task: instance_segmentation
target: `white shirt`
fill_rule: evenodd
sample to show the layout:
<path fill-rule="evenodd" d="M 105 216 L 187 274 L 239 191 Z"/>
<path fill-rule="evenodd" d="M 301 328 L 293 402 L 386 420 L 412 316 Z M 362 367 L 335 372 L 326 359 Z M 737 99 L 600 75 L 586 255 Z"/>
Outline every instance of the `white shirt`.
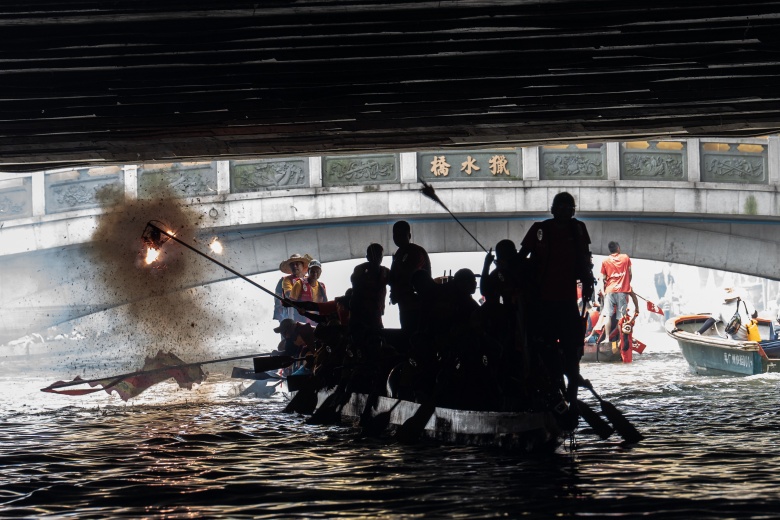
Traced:
<path fill-rule="evenodd" d="M 739 314 L 741 321 L 741 325 L 736 333 L 728 337 L 738 341 L 745 341 L 748 339 L 746 326 L 752 318 L 752 315 L 756 312 L 752 304 L 744 300 L 739 300 Z M 724 327 L 728 324 L 735 312 L 737 312 L 737 300 L 733 300 L 722 304 L 712 313 L 712 318 L 721 323 Z"/>

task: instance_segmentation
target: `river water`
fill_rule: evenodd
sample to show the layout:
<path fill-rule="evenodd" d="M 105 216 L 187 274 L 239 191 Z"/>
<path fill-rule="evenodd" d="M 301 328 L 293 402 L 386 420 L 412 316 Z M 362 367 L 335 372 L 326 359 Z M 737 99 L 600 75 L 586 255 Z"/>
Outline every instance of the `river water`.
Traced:
<path fill-rule="evenodd" d="M 128 404 L 103 392 L 81 397 L 56 396 L 38 391 L 61 377 L 47 356 L 3 356 L 0 372 L 0 516 L 39 518 L 179 518 L 202 517 L 226 518 L 443 517 L 528 517 L 533 518 L 605 516 L 660 518 L 776 518 L 780 509 L 780 419 L 777 413 L 779 374 L 748 377 L 711 377 L 691 375 L 674 342 L 656 326 L 647 325 L 636 333 L 649 347 L 632 365 L 583 364 L 583 372 L 603 397 L 620 408 L 647 439 L 627 448 L 616 435 L 604 442 L 585 429 L 577 434 L 574 452 L 567 443 L 551 455 L 531 457 L 491 449 L 424 444 L 400 446 L 391 439 L 359 439 L 350 428 L 305 425 L 301 417 L 279 413 L 286 402 L 281 394 L 268 399 L 238 395 L 241 382 L 227 377 L 232 365 L 251 366 L 249 361 L 209 366 L 209 380 L 190 392 L 166 383 L 155 386 Z M 87 374 L 108 375 L 97 367 Z M 598 407 L 588 394 L 581 397 Z"/>

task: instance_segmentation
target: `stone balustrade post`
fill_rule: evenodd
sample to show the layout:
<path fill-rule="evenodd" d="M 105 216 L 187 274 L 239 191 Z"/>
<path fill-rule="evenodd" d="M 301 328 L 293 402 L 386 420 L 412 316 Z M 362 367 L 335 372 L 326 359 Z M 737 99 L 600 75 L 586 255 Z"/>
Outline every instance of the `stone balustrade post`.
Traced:
<path fill-rule="evenodd" d="M 780 136 L 775 135 L 773 136 L 769 136 L 768 141 L 768 178 L 770 186 L 780 184 Z"/>
<path fill-rule="evenodd" d="M 540 147 L 524 147 L 522 150 L 522 163 L 523 171 L 522 180 L 540 180 L 540 162 L 539 164 L 540 151 Z"/>
<path fill-rule="evenodd" d="M 122 168 L 124 175 L 123 174 L 124 179 L 125 201 L 138 200 L 138 165 L 124 165 Z"/>
<path fill-rule="evenodd" d="M 620 165 L 620 152 L 621 142 L 608 142 L 606 145 L 606 170 L 607 180 L 612 181 L 619 181 L 621 176 Z"/>
<path fill-rule="evenodd" d="M 308 157 L 309 177 L 310 187 L 315 188 L 321 188 L 323 185 L 322 160 L 321 156 Z"/>
<path fill-rule="evenodd" d="M 414 183 L 418 182 L 417 161 L 417 153 L 413 152 L 408 152 L 404 153 L 400 153 L 400 183 Z"/>
<path fill-rule="evenodd" d="M 230 166 L 229 161 L 217 161 L 217 195 L 226 195 L 230 193 Z"/>
<path fill-rule="evenodd" d="M 696 183 L 701 181 L 701 151 L 700 140 L 696 138 L 686 139 L 687 167 L 687 171 L 688 181 L 692 183 Z"/>
<path fill-rule="evenodd" d="M 32 191 L 31 193 L 32 197 L 32 216 L 41 216 L 46 214 L 45 185 L 45 171 L 38 171 L 40 172 L 35 172 L 31 175 Z"/>

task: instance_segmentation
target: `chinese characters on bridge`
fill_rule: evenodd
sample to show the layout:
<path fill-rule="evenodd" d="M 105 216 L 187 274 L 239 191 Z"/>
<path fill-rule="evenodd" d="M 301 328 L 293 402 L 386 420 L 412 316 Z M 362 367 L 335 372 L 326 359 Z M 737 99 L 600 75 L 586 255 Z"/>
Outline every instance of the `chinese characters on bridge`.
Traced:
<path fill-rule="evenodd" d="M 504 175 L 509 176 L 511 175 L 507 159 L 505 155 L 494 155 L 487 161 L 489 171 L 495 176 Z M 434 156 L 431 162 L 430 172 L 436 177 L 442 176 L 445 177 L 449 175 L 451 166 L 446 160 L 446 156 Z M 468 154 L 465 161 L 460 164 L 460 171 L 465 172 L 469 177 L 473 173 L 481 170 L 477 159 Z"/>

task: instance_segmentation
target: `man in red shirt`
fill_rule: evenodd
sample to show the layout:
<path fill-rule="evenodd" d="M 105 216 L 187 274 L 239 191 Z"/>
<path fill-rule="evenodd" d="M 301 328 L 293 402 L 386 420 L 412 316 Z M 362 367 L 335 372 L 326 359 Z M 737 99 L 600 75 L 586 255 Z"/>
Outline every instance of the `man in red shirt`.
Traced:
<path fill-rule="evenodd" d="M 632 292 L 631 285 L 632 275 L 630 258 L 626 254 L 622 254 L 618 243 L 612 240 L 608 245 L 610 255 L 602 263 L 601 270 L 604 288 L 604 307 L 603 312 L 605 337 L 603 342 L 609 342 L 608 338 L 611 331 L 612 321 L 612 314 L 615 314 L 618 320 L 625 314 L 627 309 L 628 295 Z"/>

